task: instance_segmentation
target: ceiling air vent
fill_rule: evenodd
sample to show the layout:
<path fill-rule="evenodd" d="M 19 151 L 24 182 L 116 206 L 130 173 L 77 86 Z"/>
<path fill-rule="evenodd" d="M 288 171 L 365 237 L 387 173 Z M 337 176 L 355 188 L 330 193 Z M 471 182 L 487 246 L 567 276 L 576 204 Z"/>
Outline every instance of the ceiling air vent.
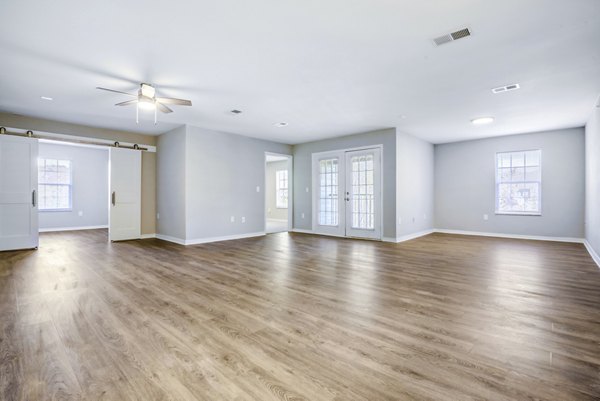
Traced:
<path fill-rule="evenodd" d="M 493 90 L 491 91 L 495 94 L 511 91 L 515 90 L 520 89 L 520 85 L 518 84 L 511 84 L 509 85 L 503 86 L 491 89 Z"/>
<path fill-rule="evenodd" d="M 434 42 L 437 46 L 470 36 L 471 36 L 471 32 L 468 27 L 445 35 L 443 35 L 433 39 Z"/>

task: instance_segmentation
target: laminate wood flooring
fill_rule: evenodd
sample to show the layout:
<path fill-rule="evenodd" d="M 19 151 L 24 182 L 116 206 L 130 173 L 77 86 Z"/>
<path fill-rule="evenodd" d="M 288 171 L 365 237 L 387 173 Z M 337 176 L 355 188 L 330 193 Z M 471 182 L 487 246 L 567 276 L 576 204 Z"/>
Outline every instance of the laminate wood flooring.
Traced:
<path fill-rule="evenodd" d="M 185 247 L 154 239 L 109 244 L 105 230 L 42 234 L 39 251 L 0 252 L 0 400 L 262 400 L 498 400 L 583 401 L 600 399 L 600 271 L 581 244 L 575 244 L 435 234 L 398 244 L 282 233 L 262 237 Z"/>

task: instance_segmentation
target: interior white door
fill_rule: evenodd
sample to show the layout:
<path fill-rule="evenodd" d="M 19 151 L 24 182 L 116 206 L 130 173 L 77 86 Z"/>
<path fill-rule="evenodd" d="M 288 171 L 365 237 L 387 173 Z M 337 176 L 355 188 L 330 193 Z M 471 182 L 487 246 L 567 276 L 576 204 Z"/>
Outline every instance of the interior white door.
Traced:
<path fill-rule="evenodd" d="M 353 151 L 340 151 L 326 152 L 313 154 L 313 232 L 320 234 L 377 239 L 381 239 L 381 148 L 372 148 Z"/>
<path fill-rule="evenodd" d="M 111 241 L 116 241 L 138 239 L 141 237 L 141 151 L 121 148 L 110 148 L 110 175 L 109 237 Z"/>
<path fill-rule="evenodd" d="M 379 148 L 351 151 L 345 153 L 346 165 L 345 190 L 346 236 L 364 238 L 381 239 L 381 200 L 380 196 L 381 190 L 381 153 Z"/>
<path fill-rule="evenodd" d="M 37 248 L 39 243 L 38 224 L 37 192 L 38 178 L 37 162 L 38 154 L 38 139 L 3 135 L 0 138 L 0 251 Z"/>

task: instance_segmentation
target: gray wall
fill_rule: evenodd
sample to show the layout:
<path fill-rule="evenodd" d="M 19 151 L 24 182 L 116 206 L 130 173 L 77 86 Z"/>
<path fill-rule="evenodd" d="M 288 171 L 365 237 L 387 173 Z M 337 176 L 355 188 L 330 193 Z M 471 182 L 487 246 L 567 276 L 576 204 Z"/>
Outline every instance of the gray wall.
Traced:
<path fill-rule="evenodd" d="M 291 146 L 264 141 L 233 134 L 213 131 L 192 126 L 185 126 L 160 136 L 158 141 L 157 186 L 158 209 L 160 216 L 158 223 L 158 234 L 170 236 L 182 240 L 192 241 L 227 236 L 264 232 L 265 212 L 264 202 L 265 176 L 265 151 L 291 155 Z M 236 218 L 234 224 L 229 220 L 232 215 Z M 247 221 L 242 224 L 242 217 Z M 261 191 L 256 191 L 257 185 Z"/>
<path fill-rule="evenodd" d="M 108 148 L 104 149 L 56 144 L 39 143 L 39 158 L 70 160 L 72 168 L 72 211 L 39 211 L 39 229 L 67 228 L 97 226 L 108 226 Z M 79 216 L 80 211 L 83 215 Z"/>
<path fill-rule="evenodd" d="M 185 214 L 186 200 L 185 176 L 186 172 L 185 164 L 186 148 L 186 127 L 182 126 L 159 136 L 158 141 L 157 164 L 156 168 L 157 174 L 157 210 L 160 217 L 157 221 L 157 234 L 160 234 L 180 239 L 185 239 L 186 227 L 186 218 Z"/>
<path fill-rule="evenodd" d="M 265 216 L 264 197 L 265 183 L 265 151 L 283 154 L 291 154 L 291 146 L 251 138 L 233 134 L 214 131 L 187 125 L 186 158 L 186 239 L 193 240 L 251 233 L 264 232 Z M 230 216 L 235 216 L 235 223 L 230 222 Z M 255 191 L 258 185 L 260 192 Z M 242 217 L 247 221 L 242 223 Z"/>
<path fill-rule="evenodd" d="M 396 141 L 397 155 L 396 193 L 397 205 L 396 219 L 397 227 L 397 237 L 401 237 L 427 230 L 433 229 L 434 215 L 434 146 L 428 142 L 422 140 L 410 135 L 398 132 Z"/>
<path fill-rule="evenodd" d="M 300 144 L 293 147 L 294 155 L 294 212 L 294 228 L 312 230 L 312 153 L 376 145 L 383 145 L 383 232 L 383 237 L 396 238 L 396 178 L 396 129 L 388 129 Z M 304 218 L 301 217 L 304 212 Z"/>
<path fill-rule="evenodd" d="M 265 190 L 267 212 L 267 218 L 273 219 L 284 220 L 288 220 L 288 209 L 281 209 L 276 207 L 276 172 L 279 170 L 287 170 L 287 161 L 283 161 L 271 162 L 267 162 Z"/>
<path fill-rule="evenodd" d="M 586 159 L 586 202 L 585 225 L 585 236 L 588 242 L 596 253 L 600 255 L 600 108 L 594 108 L 592 116 L 585 129 Z"/>
<path fill-rule="evenodd" d="M 265 178 L 265 151 L 283 154 L 291 154 L 291 146 L 251 138 L 233 134 L 214 131 L 187 125 L 186 158 L 186 239 L 193 240 L 251 233 L 264 232 L 265 212 L 264 202 Z M 235 216 L 235 223 L 230 222 L 230 216 Z M 242 224 L 242 217 L 247 221 Z M 255 191 L 258 185 L 260 192 Z"/>
<path fill-rule="evenodd" d="M 584 132 L 582 128 L 508 136 L 439 145 L 435 145 L 435 228 L 539 236 L 570 237 L 582 238 L 584 234 L 584 195 L 585 191 L 584 174 Z M 521 216 L 495 215 L 495 152 L 514 151 L 530 149 L 542 149 L 542 216 Z M 483 221 L 483 214 L 489 214 L 489 221 Z"/>

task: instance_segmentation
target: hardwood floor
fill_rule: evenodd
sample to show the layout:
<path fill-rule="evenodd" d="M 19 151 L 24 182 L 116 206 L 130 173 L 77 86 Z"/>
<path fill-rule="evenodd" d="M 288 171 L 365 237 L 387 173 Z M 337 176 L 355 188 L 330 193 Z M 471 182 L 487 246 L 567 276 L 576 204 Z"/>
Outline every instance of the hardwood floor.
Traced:
<path fill-rule="evenodd" d="M 104 231 L 42 234 L 40 250 L 0 253 L 0 400 L 453 400 L 600 400 L 600 272 L 582 245 L 436 234 L 399 244 L 393 244 L 282 233 L 259 238 L 184 247 L 154 239 L 110 244 Z"/>

